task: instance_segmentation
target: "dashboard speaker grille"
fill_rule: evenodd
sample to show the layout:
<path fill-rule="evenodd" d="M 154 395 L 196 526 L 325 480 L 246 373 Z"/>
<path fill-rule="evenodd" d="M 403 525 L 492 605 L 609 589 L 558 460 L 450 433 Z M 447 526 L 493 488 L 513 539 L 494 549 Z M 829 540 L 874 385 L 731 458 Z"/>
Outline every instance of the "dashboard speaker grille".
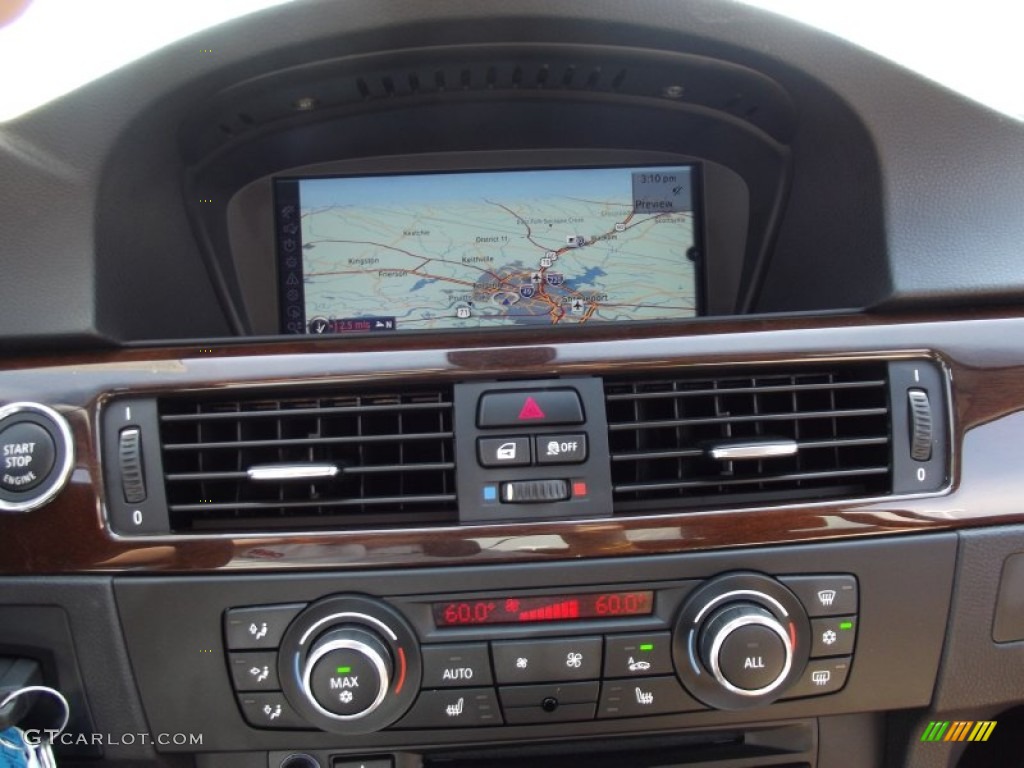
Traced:
<path fill-rule="evenodd" d="M 641 377 L 610 379 L 605 381 L 615 513 L 627 513 L 729 504 L 758 504 L 888 494 L 892 489 L 891 424 L 886 364 L 834 366 L 827 369 L 761 370 L 717 376 Z"/>
<path fill-rule="evenodd" d="M 297 397 L 195 398 L 165 398 L 159 402 L 162 455 L 171 527 L 175 532 L 412 526 L 450 522 L 457 520 L 451 390 L 426 390 L 362 394 L 328 393 Z"/>

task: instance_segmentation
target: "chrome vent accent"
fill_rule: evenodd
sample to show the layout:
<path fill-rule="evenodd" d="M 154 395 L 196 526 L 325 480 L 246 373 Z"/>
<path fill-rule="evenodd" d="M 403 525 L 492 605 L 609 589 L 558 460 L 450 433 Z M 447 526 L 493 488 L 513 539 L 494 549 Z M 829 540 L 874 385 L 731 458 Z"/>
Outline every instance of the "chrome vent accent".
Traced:
<path fill-rule="evenodd" d="M 616 514 L 698 507 L 807 501 L 891 493 L 892 485 L 892 447 L 887 365 L 883 364 L 851 364 L 824 368 L 762 369 L 701 376 L 638 376 L 605 380 L 614 504 Z M 796 450 L 769 457 L 759 457 L 770 452 L 757 447 L 796 444 Z"/>
<path fill-rule="evenodd" d="M 414 526 L 457 521 L 451 388 L 353 394 L 333 392 L 294 397 L 275 396 L 162 398 L 159 403 L 160 440 L 172 532 L 196 532 Z"/>

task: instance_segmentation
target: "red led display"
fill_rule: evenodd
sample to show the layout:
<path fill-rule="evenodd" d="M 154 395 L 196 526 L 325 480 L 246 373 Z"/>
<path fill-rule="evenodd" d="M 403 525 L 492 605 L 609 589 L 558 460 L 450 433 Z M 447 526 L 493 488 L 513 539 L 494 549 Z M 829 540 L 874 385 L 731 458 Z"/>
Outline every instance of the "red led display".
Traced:
<path fill-rule="evenodd" d="M 547 596 L 539 597 L 505 597 L 433 603 L 432 610 L 436 625 L 440 627 L 561 621 L 568 621 L 612 617 L 650 615 L 653 611 L 653 590 Z"/>

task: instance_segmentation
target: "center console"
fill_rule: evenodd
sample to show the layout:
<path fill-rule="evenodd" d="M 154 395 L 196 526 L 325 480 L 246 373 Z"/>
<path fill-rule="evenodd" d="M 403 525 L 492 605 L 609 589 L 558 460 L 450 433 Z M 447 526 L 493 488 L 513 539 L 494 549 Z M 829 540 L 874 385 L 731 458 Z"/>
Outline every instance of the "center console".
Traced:
<path fill-rule="evenodd" d="M 513 595 L 463 595 L 439 601 L 401 601 L 399 611 L 385 601 L 356 595 L 331 596 L 307 605 L 270 605 L 228 609 L 224 619 L 229 665 L 243 715 L 253 727 L 282 729 L 314 727 L 338 734 L 359 734 L 388 729 L 444 728 L 577 722 L 690 712 L 712 708 L 732 710 L 766 705 L 775 700 L 835 693 L 843 687 L 853 659 L 857 620 L 857 581 L 853 575 L 788 576 L 776 579 L 754 573 L 735 572 L 705 581 L 659 584 L 657 589 L 572 594 L 521 591 Z M 509 627 L 488 629 L 489 640 L 461 642 L 458 627 L 488 625 L 495 615 Z M 535 639 L 521 637 L 524 624 L 556 627 L 560 635 Z M 448 642 L 420 643 L 417 638 L 431 636 Z M 588 632 L 573 631 L 583 621 Z"/>
<path fill-rule="evenodd" d="M 609 735 L 727 727 L 756 728 L 775 721 L 927 704 L 937 669 L 952 582 L 956 537 L 940 534 L 926 537 L 557 563 L 314 574 L 115 578 L 115 591 L 146 711 L 154 729 L 205 733 L 204 749 L 250 754 L 301 753 L 322 764 L 333 756 L 466 749 L 474 746 L 576 739 L 583 743 Z M 200 684 L 206 695 L 197 700 L 188 693 Z"/>

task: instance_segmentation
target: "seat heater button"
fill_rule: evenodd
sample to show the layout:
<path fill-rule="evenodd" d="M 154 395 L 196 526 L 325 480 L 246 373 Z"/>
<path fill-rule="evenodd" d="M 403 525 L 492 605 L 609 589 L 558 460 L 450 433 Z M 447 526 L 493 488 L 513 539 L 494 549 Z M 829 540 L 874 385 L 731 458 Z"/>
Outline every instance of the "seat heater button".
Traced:
<path fill-rule="evenodd" d="M 393 728 L 422 728 L 426 729 L 497 725 L 503 723 L 495 692 L 492 688 L 475 688 L 471 689 L 427 690 L 422 692 L 409 713 Z"/>
<path fill-rule="evenodd" d="M 602 685 L 602 690 L 597 715 L 599 719 L 656 715 L 701 710 L 703 706 L 687 694 L 674 676 L 666 676 L 632 680 L 605 681 Z"/>

